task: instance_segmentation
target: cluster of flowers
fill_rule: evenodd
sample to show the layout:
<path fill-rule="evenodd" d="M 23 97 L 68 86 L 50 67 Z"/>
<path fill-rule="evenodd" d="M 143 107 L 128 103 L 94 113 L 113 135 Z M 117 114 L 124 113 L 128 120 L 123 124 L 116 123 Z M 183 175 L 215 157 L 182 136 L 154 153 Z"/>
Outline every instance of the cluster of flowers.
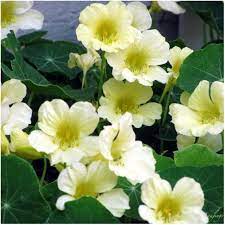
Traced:
<path fill-rule="evenodd" d="M 154 81 L 165 83 L 168 91 L 176 82 L 180 67 L 185 58 L 192 53 L 192 49 L 175 47 L 171 49 L 163 36 L 156 30 L 149 30 L 151 26 L 151 17 L 145 5 L 139 2 L 125 3 L 114 1 L 107 4 L 93 3 L 82 11 L 79 19 L 80 23 L 76 30 L 77 37 L 87 49 L 87 53 L 81 55 L 70 53 L 68 64 L 70 68 L 77 66 L 83 70 L 83 86 L 85 85 L 86 73 L 95 63 L 101 63 L 101 57 L 96 51 L 101 49 L 104 58 L 112 68 L 113 77 L 104 83 L 103 88 L 104 95 L 100 98 L 98 110 L 89 102 L 77 102 L 70 107 L 65 101 L 58 99 L 44 102 L 40 107 L 38 113 L 38 130 L 33 130 L 29 135 L 21 130 L 30 125 L 32 111 L 29 106 L 21 102 L 26 94 L 26 86 L 19 81 L 13 79 L 5 82 L 2 86 L 2 148 L 5 154 L 12 152 L 17 152 L 32 158 L 48 157 L 53 167 L 62 168 L 58 178 L 58 188 L 67 194 L 61 196 L 56 203 L 56 207 L 60 210 L 64 210 L 66 202 L 74 200 L 84 196 L 93 196 L 100 202 L 116 217 L 121 217 L 126 210 L 130 208 L 128 195 L 121 188 L 116 188 L 118 176 L 125 177 L 133 184 L 142 183 L 141 197 L 144 204 L 139 207 L 139 213 L 142 218 L 150 223 L 208 223 L 208 217 L 202 210 L 204 203 L 204 195 L 199 183 L 191 178 L 184 177 L 178 181 L 172 191 L 171 185 L 157 174 L 155 170 L 155 162 L 152 149 L 136 139 L 132 126 L 139 128 L 143 125 L 150 126 L 157 120 L 161 118 L 162 108 L 161 104 L 149 101 L 153 95 L 152 86 Z M 209 136 L 220 134 L 223 130 L 223 83 L 214 81 L 209 90 L 209 81 L 201 81 L 192 94 L 184 92 L 181 96 L 181 104 L 171 104 L 169 112 L 183 146 L 195 141 L 195 137 L 200 137 L 198 141 L 205 138 L 209 141 Z M 111 124 L 103 128 L 98 136 L 92 135 L 99 124 L 99 118 L 107 119 Z M 166 72 L 161 66 L 169 61 L 171 67 Z M 10 135 L 10 144 L 5 135 Z M 188 138 L 188 142 L 182 141 Z"/>

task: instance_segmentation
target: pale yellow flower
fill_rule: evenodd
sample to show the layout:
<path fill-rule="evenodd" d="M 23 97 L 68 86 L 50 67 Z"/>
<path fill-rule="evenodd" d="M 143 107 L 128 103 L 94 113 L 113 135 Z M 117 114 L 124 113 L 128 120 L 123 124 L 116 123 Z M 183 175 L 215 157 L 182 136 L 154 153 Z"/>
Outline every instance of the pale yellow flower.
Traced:
<path fill-rule="evenodd" d="M 166 63 L 169 58 L 169 44 L 166 42 L 164 37 L 156 30 L 147 30 L 142 33 L 141 38 L 137 39 L 127 48 L 117 53 L 107 53 L 106 56 L 107 61 L 113 69 L 112 74 L 116 80 L 123 80 L 125 79 L 130 82 L 134 82 L 136 80 L 140 83 L 146 86 L 152 86 L 154 81 L 156 80 L 162 83 L 166 83 L 168 79 L 168 75 L 166 71 L 159 66 Z"/>
<path fill-rule="evenodd" d="M 107 119 L 110 123 L 118 122 L 122 115 L 128 112 L 132 114 L 132 124 L 137 128 L 141 127 L 143 123 L 143 125 L 149 126 L 153 125 L 156 119 L 160 119 L 162 111 L 162 108 L 160 104 L 153 102 L 146 103 L 151 99 L 153 93 L 151 87 L 144 86 L 136 82 L 130 83 L 128 82 L 118 81 L 112 78 L 103 84 L 103 92 L 105 96 L 100 98 L 100 106 L 98 109 L 98 113 L 100 117 Z"/>
<path fill-rule="evenodd" d="M 116 52 L 121 49 L 125 48 L 134 41 L 134 39 L 141 33 L 132 26 L 133 17 L 132 15 L 124 3 L 117 1 L 112 1 L 105 5 L 100 3 L 94 3 L 84 9 L 81 13 L 79 19 L 80 23 L 76 30 L 77 39 L 82 42 L 84 46 L 88 48 L 92 48 L 96 50 L 100 49 L 107 52 Z"/>
<path fill-rule="evenodd" d="M 80 163 L 75 163 L 65 169 L 61 171 L 57 180 L 58 188 L 67 194 L 59 197 L 56 203 L 56 207 L 60 210 L 65 210 L 65 203 L 71 201 L 78 199 L 84 196 L 91 196 L 95 198 L 104 206 L 116 217 L 120 217 L 124 214 L 125 210 L 129 209 L 129 198 L 122 189 L 114 188 L 117 184 L 117 177 L 114 173 L 110 171 L 106 162 L 98 161 L 93 162 L 87 167 Z"/>
<path fill-rule="evenodd" d="M 216 135 L 222 132 L 224 128 L 224 83 L 217 81 L 213 82 L 209 89 L 209 82 L 205 80 L 202 80 L 191 95 L 184 93 L 181 97 L 181 104 L 174 103 L 170 105 L 170 112 L 169 112 L 172 117 L 172 122 L 174 123 L 177 133 L 189 136 L 201 137 L 207 134 Z"/>
<path fill-rule="evenodd" d="M 99 55 L 95 50 L 91 49 L 87 49 L 87 53 L 86 53 L 80 55 L 76 53 L 70 53 L 69 57 L 68 66 L 70 68 L 79 67 L 82 71 L 83 69 L 84 74 L 88 73 L 87 72 L 94 64 L 99 62 L 100 60 L 101 62 L 101 57 Z"/>
<path fill-rule="evenodd" d="M 94 106 L 88 102 L 78 102 L 69 107 L 65 101 L 59 99 L 55 99 L 51 101 L 52 102 L 47 101 L 42 104 L 38 112 L 38 126 L 41 130 L 32 131 L 28 138 L 30 143 L 37 151 L 45 153 L 50 156 L 51 166 L 60 163 L 65 163 L 69 165 L 75 162 L 79 161 L 85 156 L 89 156 L 92 148 L 92 139 L 89 135 L 93 133 L 93 132 L 97 126 L 99 119 Z"/>
<path fill-rule="evenodd" d="M 41 28 L 43 24 L 44 17 L 39 11 L 32 9 L 33 1 L 3 1 L 5 0 L 1 1 L 1 39 L 5 38 L 10 31 L 11 29 L 15 33 L 20 29 L 24 30 L 29 29 L 41 29 Z"/>
<path fill-rule="evenodd" d="M 180 68 L 183 63 L 183 62 L 193 51 L 193 50 L 187 47 L 186 47 L 182 49 L 176 46 L 171 49 L 170 48 L 170 53 L 169 62 L 172 67 L 173 68 L 169 68 L 168 71 L 173 77 L 173 78 L 177 79 L 179 75 Z"/>
<path fill-rule="evenodd" d="M 187 136 L 179 134 L 176 139 L 177 141 L 177 147 L 179 150 L 189 146 L 196 143 L 197 144 L 201 144 L 206 146 L 210 149 L 216 152 L 222 150 L 223 146 L 223 142 L 221 134 L 216 135 L 206 134 L 205 136 L 201 137 L 198 138 L 196 142 L 196 137 L 191 136 Z"/>
<path fill-rule="evenodd" d="M 152 149 L 148 147 L 143 146 L 142 142 L 135 140 L 135 134 L 132 128 L 132 117 L 130 113 L 127 113 L 120 117 L 119 123 L 115 123 L 109 126 L 105 126 L 103 130 L 100 132 L 99 139 L 99 144 L 101 153 L 108 162 L 110 170 L 112 170 L 116 175 L 121 176 L 126 178 L 133 183 L 141 183 L 149 178 L 155 174 L 155 164 L 156 162 L 153 156 Z"/>
<path fill-rule="evenodd" d="M 156 175 L 155 177 L 147 181 L 142 185 L 141 190 L 141 198 L 144 205 L 139 205 L 139 213 L 142 218 L 150 223 L 155 224 L 204 224 L 208 223 L 208 218 L 206 214 L 202 210 L 204 203 L 204 194 L 200 185 L 200 184 L 193 179 L 192 178 L 184 177 L 177 181 L 177 182 L 172 190 L 170 183 Z"/>

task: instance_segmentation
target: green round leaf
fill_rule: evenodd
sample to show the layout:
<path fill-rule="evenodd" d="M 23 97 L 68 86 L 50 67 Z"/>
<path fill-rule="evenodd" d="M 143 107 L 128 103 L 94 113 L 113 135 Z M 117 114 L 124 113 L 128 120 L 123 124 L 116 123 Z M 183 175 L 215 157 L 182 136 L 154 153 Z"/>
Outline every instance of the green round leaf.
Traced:
<path fill-rule="evenodd" d="M 194 90 L 201 80 L 208 80 L 209 82 L 218 81 L 223 81 L 223 77 L 224 75 L 223 73 L 224 69 L 223 60 L 224 62 L 223 53 L 223 44 L 211 44 L 202 49 L 194 52 L 185 59 L 180 69 L 180 74 L 177 80 L 177 85 L 182 89 L 190 93 Z"/>
<path fill-rule="evenodd" d="M 204 145 L 195 144 L 190 146 L 189 146 L 181 150 L 174 152 L 174 159 L 176 166 L 181 167 L 185 166 L 200 167 L 210 166 L 214 165 L 218 166 L 222 166 L 223 164 L 224 158 L 223 160 L 223 155 L 218 154 L 214 152 Z"/>
<path fill-rule="evenodd" d="M 46 221 L 48 223 L 57 223 L 55 224 L 64 223 L 62 224 L 69 223 L 119 223 L 119 222 L 105 207 L 94 198 L 90 197 L 82 197 L 80 199 L 66 203 L 66 205 L 65 210 L 61 211 L 59 210 L 55 210 Z"/>
<path fill-rule="evenodd" d="M 39 182 L 35 172 L 31 166 L 28 162 L 18 157 L 11 155 L 7 156 L 2 156 L 1 161 L 2 165 L 1 170 L 1 219 L 2 223 L 43 223 L 46 219 L 50 212 L 50 208 L 48 204 L 43 197 L 39 190 Z"/>

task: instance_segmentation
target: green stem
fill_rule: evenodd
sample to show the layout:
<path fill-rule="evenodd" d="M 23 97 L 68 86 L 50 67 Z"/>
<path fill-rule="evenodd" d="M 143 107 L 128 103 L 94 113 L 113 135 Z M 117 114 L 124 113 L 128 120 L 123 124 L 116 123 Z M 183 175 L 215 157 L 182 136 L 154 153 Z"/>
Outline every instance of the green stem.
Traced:
<path fill-rule="evenodd" d="M 214 32 L 212 28 L 210 26 L 210 41 L 213 41 L 214 39 Z"/>
<path fill-rule="evenodd" d="M 163 127 L 166 121 L 167 116 L 169 108 L 169 104 L 171 95 L 172 89 L 170 89 L 169 93 L 168 93 L 165 106 L 164 110 L 163 119 L 162 117 L 162 122 L 161 126 Z"/>
<path fill-rule="evenodd" d="M 83 89 L 86 85 L 86 74 L 87 72 L 83 70 L 83 76 L 82 81 L 82 85 L 81 89 Z"/>
<path fill-rule="evenodd" d="M 31 92 L 30 97 L 29 95 L 28 103 L 27 101 L 28 106 L 31 106 L 31 102 L 32 102 L 34 96 L 34 92 Z"/>
<path fill-rule="evenodd" d="M 104 52 L 102 56 L 101 68 L 100 79 L 98 89 L 98 98 L 99 100 L 102 94 L 102 87 L 104 80 L 106 72 L 106 59 L 104 55 Z"/>
<path fill-rule="evenodd" d="M 45 158 L 43 159 L 44 165 L 42 175 L 40 181 L 40 185 L 42 186 L 43 185 L 47 170 L 47 159 Z"/>

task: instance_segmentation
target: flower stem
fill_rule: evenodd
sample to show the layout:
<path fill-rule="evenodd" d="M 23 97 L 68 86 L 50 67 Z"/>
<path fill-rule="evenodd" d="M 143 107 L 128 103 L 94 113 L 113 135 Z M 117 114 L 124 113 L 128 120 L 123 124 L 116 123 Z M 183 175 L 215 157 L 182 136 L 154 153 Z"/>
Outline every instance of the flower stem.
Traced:
<path fill-rule="evenodd" d="M 99 100 L 102 94 L 102 87 L 104 80 L 106 72 L 106 59 L 104 55 L 104 52 L 102 56 L 101 69 L 100 78 L 98 88 L 98 98 Z"/>
<path fill-rule="evenodd" d="M 169 104 L 171 95 L 172 89 L 170 89 L 168 94 L 167 97 L 165 106 L 164 111 L 164 112 L 161 125 L 163 126 L 161 127 L 163 127 L 166 121 L 167 116 L 169 108 Z"/>
<path fill-rule="evenodd" d="M 83 76 L 82 81 L 82 85 L 81 89 L 83 89 L 86 85 L 86 74 L 87 72 L 83 70 Z"/>
<path fill-rule="evenodd" d="M 31 92 L 31 93 L 28 100 L 27 105 L 30 106 L 31 106 L 31 102 L 32 102 L 34 96 L 34 92 Z"/>
<path fill-rule="evenodd" d="M 42 175 L 40 181 L 40 185 L 42 186 L 43 185 L 47 170 L 47 159 L 45 158 L 43 159 L 44 165 Z"/>

